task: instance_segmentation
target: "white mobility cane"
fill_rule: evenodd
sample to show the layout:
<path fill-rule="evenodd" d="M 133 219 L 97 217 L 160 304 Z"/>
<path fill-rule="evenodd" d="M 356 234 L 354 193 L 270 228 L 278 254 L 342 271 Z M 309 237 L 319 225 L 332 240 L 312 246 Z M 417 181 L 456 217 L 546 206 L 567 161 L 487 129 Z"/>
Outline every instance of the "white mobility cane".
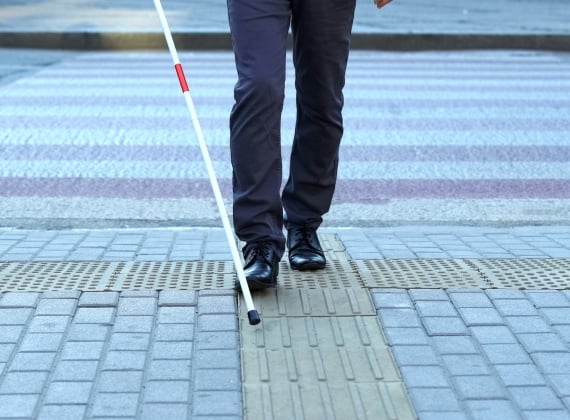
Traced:
<path fill-rule="evenodd" d="M 166 40 L 182 90 L 192 121 L 199 143 L 200 148 L 205 162 L 211 184 L 227 238 L 229 244 L 241 289 L 244 298 L 248 313 L 249 323 L 255 325 L 260 323 L 260 316 L 254 305 L 241 262 L 235 240 L 220 190 L 212 163 L 197 116 L 193 102 L 182 67 L 175 46 L 167 20 L 163 9 L 160 0 L 153 0 L 160 19 Z"/>

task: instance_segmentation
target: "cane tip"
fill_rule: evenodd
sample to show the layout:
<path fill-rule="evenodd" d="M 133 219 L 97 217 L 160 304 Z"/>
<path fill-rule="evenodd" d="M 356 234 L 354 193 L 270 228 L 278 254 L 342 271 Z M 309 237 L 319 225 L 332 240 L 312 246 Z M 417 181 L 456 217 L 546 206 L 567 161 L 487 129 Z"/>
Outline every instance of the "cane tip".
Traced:
<path fill-rule="evenodd" d="M 260 323 L 261 321 L 258 311 L 254 309 L 255 310 L 252 310 L 248 311 L 248 316 L 250 325 L 256 325 Z"/>

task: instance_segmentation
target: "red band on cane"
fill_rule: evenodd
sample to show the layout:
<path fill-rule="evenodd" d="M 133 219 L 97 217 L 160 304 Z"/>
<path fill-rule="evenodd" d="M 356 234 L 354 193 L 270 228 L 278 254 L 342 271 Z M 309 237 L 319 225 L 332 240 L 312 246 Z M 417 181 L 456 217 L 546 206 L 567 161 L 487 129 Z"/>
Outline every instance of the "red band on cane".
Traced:
<path fill-rule="evenodd" d="M 177 76 L 178 76 L 179 82 L 183 92 L 185 92 L 189 91 L 189 88 L 187 84 L 183 69 L 181 64 L 175 64 L 175 68 Z"/>

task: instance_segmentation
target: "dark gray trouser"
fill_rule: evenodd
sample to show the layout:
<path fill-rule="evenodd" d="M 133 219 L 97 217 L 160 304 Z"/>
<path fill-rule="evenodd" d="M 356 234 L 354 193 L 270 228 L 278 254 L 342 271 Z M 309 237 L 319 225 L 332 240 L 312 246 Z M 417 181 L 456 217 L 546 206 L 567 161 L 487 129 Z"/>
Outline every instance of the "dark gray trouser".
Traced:
<path fill-rule="evenodd" d="M 234 225 L 238 238 L 248 243 L 263 241 L 272 242 L 280 256 L 284 250 L 283 209 L 287 227 L 302 225 L 317 227 L 321 224 L 323 215 L 329 210 L 334 192 L 338 165 L 338 151 L 343 131 L 342 115 L 344 82 L 356 0 L 228 0 L 229 20 L 238 77 L 234 92 L 235 102 L 230 118 L 230 137 L 233 172 Z M 281 197 L 280 192 L 282 180 L 281 147 L 281 114 L 283 107 L 284 95 L 287 34 L 290 26 L 293 34 L 293 58 L 295 73 L 297 116 L 290 163 L 290 173 Z"/>

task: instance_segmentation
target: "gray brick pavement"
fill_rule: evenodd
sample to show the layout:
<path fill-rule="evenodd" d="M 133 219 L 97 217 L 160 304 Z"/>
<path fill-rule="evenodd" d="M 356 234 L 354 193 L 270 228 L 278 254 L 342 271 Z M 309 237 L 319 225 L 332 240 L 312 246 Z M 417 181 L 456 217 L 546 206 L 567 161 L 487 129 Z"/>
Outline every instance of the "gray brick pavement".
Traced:
<path fill-rule="evenodd" d="M 44 419 L 134 417 L 144 419 L 165 416 L 201 418 L 242 418 L 242 403 L 238 325 L 234 292 L 229 290 L 197 291 L 161 291 L 83 292 L 71 291 L 4 293 L 0 295 L 0 405 L 5 419 L 10 416 Z M 420 419 L 486 419 L 491 414 L 503 418 L 566 418 L 570 409 L 570 295 L 567 291 L 473 289 L 372 289 L 371 297 Z M 219 253 L 226 241 L 222 229 L 182 229 L 75 231 L 47 232 L 0 230 L 0 261 L 47 261 L 52 253 L 52 261 L 73 261 L 80 255 L 90 261 L 113 259 L 121 251 L 130 260 L 174 260 L 179 259 L 228 260 L 228 253 Z M 334 230 L 352 258 L 419 258 L 425 250 L 451 259 L 455 253 L 466 253 L 485 259 L 489 248 L 502 258 L 521 258 L 520 250 L 531 250 L 542 255 L 556 243 L 558 257 L 570 256 L 570 240 L 557 229 L 541 226 L 529 228 L 388 228 Z"/>
<path fill-rule="evenodd" d="M 0 298 L 4 315 L 0 319 L 0 418 L 18 418 L 61 419 L 126 417 L 131 418 L 155 418 L 159 415 L 178 416 L 222 415 L 239 419 L 242 411 L 239 354 L 237 332 L 237 314 L 234 291 L 219 293 L 170 290 L 158 293 L 113 292 L 55 293 L 3 293 Z"/>
<path fill-rule="evenodd" d="M 570 349 L 568 337 L 560 334 L 556 327 L 558 322 L 570 324 L 569 320 L 562 315 L 548 317 L 542 310 L 540 305 L 559 305 L 551 310 L 557 315 L 557 309 L 567 309 L 566 293 L 559 291 L 487 291 L 474 289 L 441 291 L 411 290 L 397 293 L 393 290 L 374 289 L 372 293 L 378 314 L 420 418 L 461 418 L 487 419 L 492 418 L 569 418 L 568 395 L 570 388 Z M 449 330 L 442 333 L 434 329 L 430 323 L 432 319 L 452 320 L 461 324 L 458 336 Z M 402 311 L 404 321 L 395 322 L 391 311 Z M 404 305 L 405 309 L 394 309 Z"/>

